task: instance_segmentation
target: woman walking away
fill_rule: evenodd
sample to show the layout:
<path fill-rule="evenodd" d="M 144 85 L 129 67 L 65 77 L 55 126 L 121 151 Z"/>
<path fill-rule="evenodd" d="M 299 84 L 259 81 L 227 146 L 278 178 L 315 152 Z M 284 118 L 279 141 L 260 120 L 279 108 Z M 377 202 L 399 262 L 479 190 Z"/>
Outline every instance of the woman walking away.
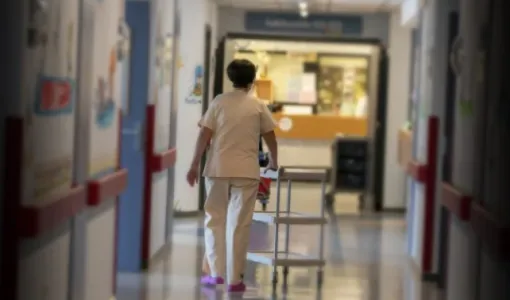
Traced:
<path fill-rule="evenodd" d="M 233 84 L 234 90 L 217 96 L 200 122 L 201 127 L 195 150 L 194 157 L 187 175 L 187 181 L 192 186 L 198 182 L 199 162 L 209 142 L 211 142 L 204 171 L 205 183 L 207 196 L 205 204 L 205 238 L 206 258 L 210 273 L 202 277 L 201 284 L 209 286 L 223 284 L 226 275 L 229 292 L 244 292 L 246 288 L 242 276 L 245 268 L 250 229 L 258 188 L 260 172 L 259 161 L 259 140 L 261 135 L 267 145 L 270 153 L 269 169 L 278 169 L 277 154 L 277 145 L 274 129 L 276 125 L 266 105 L 250 94 L 256 75 L 256 67 L 249 60 L 233 60 L 227 67 L 227 76 Z"/>

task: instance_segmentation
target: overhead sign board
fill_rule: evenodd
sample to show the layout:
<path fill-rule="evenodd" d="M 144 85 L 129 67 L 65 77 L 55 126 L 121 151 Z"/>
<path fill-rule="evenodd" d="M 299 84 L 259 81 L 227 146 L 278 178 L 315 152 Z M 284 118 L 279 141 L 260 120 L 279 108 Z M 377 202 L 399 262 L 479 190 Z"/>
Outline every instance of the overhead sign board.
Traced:
<path fill-rule="evenodd" d="M 296 13 L 286 13 L 264 12 L 248 11 L 245 15 L 245 30 L 251 32 L 291 33 L 310 34 L 320 34 L 329 35 L 333 34 L 347 36 L 361 36 L 363 29 L 363 17 L 356 15 L 317 14 L 312 14 L 305 18 Z"/>

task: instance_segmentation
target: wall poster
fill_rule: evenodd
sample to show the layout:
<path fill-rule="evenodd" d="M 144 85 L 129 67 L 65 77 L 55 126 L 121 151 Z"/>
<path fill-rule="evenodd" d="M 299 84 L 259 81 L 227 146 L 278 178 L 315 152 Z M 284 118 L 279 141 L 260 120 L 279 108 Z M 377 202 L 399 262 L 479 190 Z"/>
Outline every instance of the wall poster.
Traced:
<path fill-rule="evenodd" d="M 24 190 L 23 201 L 25 205 L 38 205 L 42 204 L 54 195 L 65 191 L 71 187 L 72 182 L 74 142 L 74 110 L 76 91 L 77 38 L 78 0 L 47 0 L 43 1 L 30 1 L 28 19 L 27 34 L 28 38 L 24 55 L 23 76 L 21 93 L 25 108 L 24 147 L 23 167 L 24 171 Z"/>
<path fill-rule="evenodd" d="M 118 120 L 123 86 L 122 77 L 122 62 L 127 59 L 126 46 L 126 32 L 120 29 L 125 26 L 124 15 L 124 1 L 99 1 L 94 3 L 93 18 L 94 26 L 90 26 L 90 34 L 93 41 L 92 53 L 91 79 L 88 86 L 82 88 L 87 89 L 91 96 L 92 104 L 90 110 L 90 128 L 89 171 L 89 176 L 93 177 L 113 169 L 117 166 L 118 146 Z"/>

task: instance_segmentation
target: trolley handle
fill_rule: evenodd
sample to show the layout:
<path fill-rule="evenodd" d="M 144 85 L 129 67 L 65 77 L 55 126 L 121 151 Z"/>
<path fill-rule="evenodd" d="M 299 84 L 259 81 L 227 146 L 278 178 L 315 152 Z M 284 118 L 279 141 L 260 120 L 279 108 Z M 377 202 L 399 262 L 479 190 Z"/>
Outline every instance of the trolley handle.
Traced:
<path fill-rule="evenodd" d="M 278 170 L 274 170 L 262 168 L 260 170 L 260 177 L 273 179 L 274 180 L 278 179 L 282 175 L 283 171 L 283 168 L 279 168 Z"/>
<path fill-rule="evenodd" d="M 318 181 L 324 181 L 328 179 L 331 172 L 331 168 L 327 167 L 307 167 L 289 166 L 281 167 L 277 170 L 267 170 L 261 169 L 260 176 L 265 178 L 278 179 L 289 180 Z"/>

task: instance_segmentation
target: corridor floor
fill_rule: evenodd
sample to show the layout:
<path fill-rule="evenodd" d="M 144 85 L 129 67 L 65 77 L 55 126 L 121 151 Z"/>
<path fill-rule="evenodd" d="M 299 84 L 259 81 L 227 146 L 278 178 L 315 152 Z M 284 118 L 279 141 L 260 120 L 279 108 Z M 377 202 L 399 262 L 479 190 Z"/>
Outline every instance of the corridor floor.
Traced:
<path fill-rule="evenodd" d="M 147 274 L 119 274 L 118 281 L 117 300 L 164 300 L 269 299 L 310 300 L 314 299 L 333 300 L 441 300 L 440 294 L 437 289 L 421 282 L 409 265 L 405 252 L 405 224 L 402 216 L 361 216 L 340 214 L 348 201 L 352 201 L 341 195 L 335 206 L 335 213 L 329 211 L 329 223 L 326 228 L 326 237 L 325 250 L 327 260 L 324 283 L 321 289 L 316 288 L 316 269 L 291 268 L 286 289 L 279 285 L 275 294 L 272 290 L 271 277 L 272 271 L 270 267 L 250 263 L 244 276 L 249 290 L 242 296 L 229 295 L 220 288 L 216 290 L 201 287 L 198 283 L 200 277 L 203 251 L 203 230 L 201 218 L 183 219 L 175 220 L 171 249 L 151 269 Z M 290 235 L 290 248 L 294 252 L 306 254 L 315 254 L 318 250 L 317 244 L 318 228 L 306 226 L 293 226 Z M 302 211 L 319 210 L 318 203 L 313 201 L 317 188 L 312 185 L 293 186 L 293 210 Z M 264 224 L 253 223 L 250 249 L 267 250 L 272 247 L 272 228 Z"/>

